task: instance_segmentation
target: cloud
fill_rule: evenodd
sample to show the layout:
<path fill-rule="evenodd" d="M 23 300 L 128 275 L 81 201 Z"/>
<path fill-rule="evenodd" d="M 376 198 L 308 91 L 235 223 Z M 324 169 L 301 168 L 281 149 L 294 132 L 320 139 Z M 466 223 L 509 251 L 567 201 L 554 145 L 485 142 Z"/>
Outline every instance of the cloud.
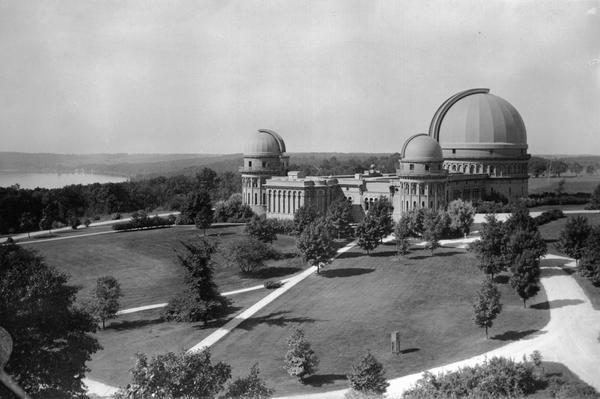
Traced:
<path fill-rule="evenodd" d="M 586 13 L 588 15 L 597 15 L 598 13 L 598 9 L 595 7 L 591 7 L 593 8 L 588 9 Z"/>

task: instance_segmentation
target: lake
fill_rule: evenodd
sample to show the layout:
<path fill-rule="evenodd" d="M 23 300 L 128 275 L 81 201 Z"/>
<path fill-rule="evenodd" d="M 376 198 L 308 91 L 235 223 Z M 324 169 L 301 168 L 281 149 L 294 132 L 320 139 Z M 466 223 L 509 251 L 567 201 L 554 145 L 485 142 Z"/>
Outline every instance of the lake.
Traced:
<path fill-rule="evenodd" d="M 18 183 L 21 188 L 33 189 L 37 187 L 46 188 L 58 188 L 75 184 L 84 184 L 118 182 L 123 182 L 129 180 L 125 177 L 98 174 L 84 173 L 45 173 L 0 171 L 0 187 L 7 187 Z"/>

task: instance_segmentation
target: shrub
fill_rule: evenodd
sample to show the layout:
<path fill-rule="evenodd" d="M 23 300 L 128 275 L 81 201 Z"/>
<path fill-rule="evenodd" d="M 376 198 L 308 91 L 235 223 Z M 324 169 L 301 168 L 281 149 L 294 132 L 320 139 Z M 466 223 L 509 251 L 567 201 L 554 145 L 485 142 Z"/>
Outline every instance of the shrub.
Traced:
<path fill-rule="evenodd" d="M 276 289 L 282 286 L 283 284 L 283 283 L 279 281 L 275 281 L 269 280 L 264 283 L 264 287 L 267 289 Z"/>
<path fill-rule="evenodd" d="M 111 218 L 113 220 L 117 220 L 121 219 L 121 215 L 120 213 L 116 213 L 112 215 Z"/>
<path fill-rule="evenodd" d="M 254 215 L 246 225 L 245 231 L 248 235 L 257 239 L 265 243 L 271 243 L 277 239 L 276 232 L 273 224 L 268 221 L 265 216 Z"/>
<path fill-rule="evenodd" d="M 152 217 L 148 217 L 142 212 L 138 213 L 134 213 L 131 220 L 127 221 L 119 222 L 112 225 L 113 230 L 121 231 L 126 230 L 148 228 L 156 228 L 168 226 L 173 225 L 176 221 L 174 217 L 165 218 L 157 216 Z"/>
<path fill-rule="evenodd" d="M 249 375 L 246 377 L 240 377 L 231 383 L 224 397 L 226 399 L 267 399 L 272 397 L 274 390 L 266 386 L 265 382 L 259 376 L 260 371 L 257 362 L 250 369 Z"/>
<path fill-rule="evenodd" d="M 573 381 L 567 382 L 562 378 L 558 376 L 552 376 L 548 382 L 550 394 L 551 393 L 555 399 L 595 399 L 600 397 L 594 388 L 580 381 Z"/>
<path fill-rule="evenodd" d="M 545 211 L 543 213 L 533 219 L 538 226 L 543 225 L 555 220 L 566 217 L 565 216 L 561 209 L 555 209 L 551 210 Z"/>
<path fill-rule="evenodd" d="M 245 237 L 243 238 L 228 242 L 223 248 L 222 254 L 230 266 L 239 267 L 242 273 L 251 273 L 263 266 L 263 261 L 274 257 L 275 255 L 274 250 L 268 245 L 254 237 Z"/>
<path fill-rule="evenodd" d="M 88 228 L 90 226 L 91 222 L 92 221 L 88 218 L 86 218 L 84 222 L 85 227 Z"/>

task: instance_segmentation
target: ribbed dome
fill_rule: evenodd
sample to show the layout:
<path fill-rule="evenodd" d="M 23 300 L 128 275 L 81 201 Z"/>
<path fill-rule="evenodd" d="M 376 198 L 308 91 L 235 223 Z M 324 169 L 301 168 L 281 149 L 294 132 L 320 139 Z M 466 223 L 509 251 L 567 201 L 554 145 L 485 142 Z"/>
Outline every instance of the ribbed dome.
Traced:
<path fill-rule="evenodd" d="M 443 157 L 442 150 L 438 142 L 433 138 L 426 134 L 418 134 L 409 138 L 404 144 L 401 155 L 402 157 L 401 162 L 443 162 Z"/>
<path fill-rule="evenodd" d="M 249 156 L 277 156 L 286 152 L 285 144 L 280 135 L 273 131 L 265 129 L 260 129 L 252 136 L 245 146 L 244 155 Z"/>
<path fill-rule="evenodd" d="M 517 110 L 505 100 L 495 95 L 483 92 L 478 92 L 460 98 L 450 106 L 445 113 L 437 116 L 442 118 L 437 134 L 440 143 L 443 148 L 480 148 L 484 147 L 489 148 L 527 148 L 526 130 L 523 121 Z"/>

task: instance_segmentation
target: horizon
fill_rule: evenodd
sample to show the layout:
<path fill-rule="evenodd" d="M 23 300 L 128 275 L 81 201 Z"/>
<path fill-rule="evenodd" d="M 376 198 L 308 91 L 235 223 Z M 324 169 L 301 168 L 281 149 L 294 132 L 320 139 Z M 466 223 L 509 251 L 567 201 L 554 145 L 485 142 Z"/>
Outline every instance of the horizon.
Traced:
<path fill-rule="evenodd" d="M 338 0 L 319 3 L 296 1 L 283 3 L 254 1 L 148 3 L 141 0 L 101 3 L 53 0 L 48 2 L 0 2 L 0 45 L 6 56 L 0 68 L 0 89 L 5 94 L 0 109 L 0 130 L 4 137 L 1 151 L 76 154 L 183 154 L 234 154 L 242 152 L 244 142 L 262 126 L 277 131 L 294 152 L 381 153 L 399 152 L 405 139 L 416 133 L 426 131 L 438 106 L 455 92 L 474 87 L 486 87 L 516 107 L 526 124 L 530 154 L 580 154 L 600 146 L 600 0 L 570 2 L 560 1 L 410 1 L 395 3 Z"/>

